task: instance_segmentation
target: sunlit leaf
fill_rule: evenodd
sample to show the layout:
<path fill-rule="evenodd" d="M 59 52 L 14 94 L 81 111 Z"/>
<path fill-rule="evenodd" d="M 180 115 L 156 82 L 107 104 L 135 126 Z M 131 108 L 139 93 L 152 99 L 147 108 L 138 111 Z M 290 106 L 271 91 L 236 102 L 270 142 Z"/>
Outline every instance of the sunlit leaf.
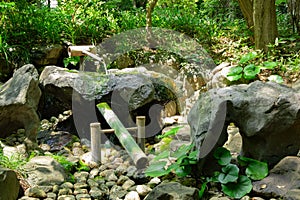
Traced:
<path fill-rule="evenodd" d="M 182 126 L 177 126 L 179 127 L 175 127 L 170 130 L 166 132 L 162 135 L 157 136 L 158 140 L 159 139 L 171 136 L 176 134 L 180 128 L 184 127 Z"/>
<path fill-rule="evenodd" d="M 284 81 L 282 77 L 278 75 L 272 75 L 268 77 L 268 80 L 271 81 L 278 83 L 280 83 L 280 84 L 284 82 Z"/>
<path fill-rule="evenodd" d="M 234 67 L 230 68 L 228 73 L 227 76 L 234 76 L 239 74 L 242 73 L 243 69 L 241 66 L 236 66 L 238 67 Z"/>
<path fill-rule="evenodd" d="M 241 156 L 238 156 L 238 162 L 243 166 L 247 166 L 246 170 L 245 172 L 247 176 L 253 180 L 260 180 L 264 178 L 268 175 L 268 164 L 264 162 L 263 162 L 253 159 Z"/>
<path fill-rule="evenodd" d="M 156 156 L 155 157 L 153 160 L 153 161 L 157 161 L 161 159 L 168 158 L 170 155 L 170 151 L 168 150 L 166 150 L 162 152 Z"/>
<path fill-rule="evenodd" d="M 260 68 L 263 69 L 273 69 L 279 64 L 276 62 L 271 62 L 267 61 L 265 62 L 264 62 L 262 67 Z"/>
<path fill-rule="evenodd" d="M 166 161 L 158 161 L 160 162 L 151 163 L 145 171 L 145 174 L 148 176 L 153 177 L 157 177 L 165 175 L 167 175 L 170 171 L 165 169 L 165 167 L 167 163 Z"/>
<path fill-rule="evenodd" d="M 178 159 L 183 156 L 185 156 L 190 152 L 193 147 L 194 149 L 194 144 L 189 144 L 191 145 L 183 145 L 178 148 L 175 152 L 171 153 L 171 156 L 176 158 Z"/>
<path fill-rule="evenodd" d="M 222 184 L 222 191 L 227 195 L 233 198 L 239 199 L 246 195 L 247 194 L 252 190 L 252 184 L 250 179 L 246 176 L 240 176 L 237 180 L 236 182 L 231 182 L 226 184 Z"/>
<path fill-rule="evenodd" d="M 241 58 L 239 63 L 242 64 L 243 64 L 257 57 L 257 53 L 255 52 L 251 52 L 245 55 Z"/>
<path fill-rule="evenodd" d="M 261 69 L 257 66 L 253 64 L 251 64 L 247 65 L 244 69 L 244 78 L 248 80 L 255 79 L 257 74 L 259 74 L 260 70 Z"/>

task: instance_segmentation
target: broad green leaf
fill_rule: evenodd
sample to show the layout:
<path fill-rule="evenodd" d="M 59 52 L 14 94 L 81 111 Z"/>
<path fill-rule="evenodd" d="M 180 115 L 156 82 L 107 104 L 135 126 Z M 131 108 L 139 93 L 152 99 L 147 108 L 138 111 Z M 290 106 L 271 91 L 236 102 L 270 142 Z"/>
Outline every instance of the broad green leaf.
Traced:
<path fill-rule="evenodd" d="M 230 151 L 223 147 L 220 147 L 216 149 L 214 153 L 214 157 L 218 160 L 218 163 L 222 166 L 228 165 L 230 162 L 232 157 Z"/>
<path fill-rule="evenodd" d="M 234 76 L 242 73 L 243 69 L 241 66 L 236 66 L 238 67 L 234 67 L 230 68 L 228 74 L 227 72 L 227 76 Z"/>
<path fill-rule="evenodd" d="M 180 128 L 184 127 L 182 126 L 177 126 L 179 127 L 175 127 L 170 130 L 166 132 L 162 135 L 157 136 L 158 140 L 159 139 L 171 136 L 176 134 Z"/>
<path fill-rule="evenodd" d="M 242 64 L 243 64 L 257 57 L 257 53 L 255 52 L 251 52 L 245 55 L 241 58 L 239 63 Z"/>
<path fill-rule="evenodd" d="M 267 163 L 263 162 L 253 159 L 245 157 L 239 156 L 238 157 L 238 162 L 243 166 L 247 166 L 246 170 L 245 172 L 247 176 L 253 180 L 260 180 L 264 178 L 268 175 L 268 167 Z"/>
<path fill-rule="evenodd" d="M 237 74 L 239 75 L 230 76 L 226 76 L 227 79 L 232 82 L 232 81 L 236 81 L 242 78 L 242 74 Z"/>
<path fill-rule="evenodd" d="M 194 148 L 194 144 L 189 144 L 191 145 L 183 145 L 178 148 L 175 152 L 171 153 L 171 156 L 176 158 L 178 159 L 183 156 L 186 156 L 191 150 L 192 149 Z"/>
<path fill-rule="evenodd" d="M 158 161 L 160 162 L 151 163 L 145 171 L 145 174 L 148 176 L 153 177 L 157 177 L 161 176 L 166 175 L 170 172 L 170 170 L 166 170 L 165 167 L 167 163 L 166 161 Z"/>
<path fill-rule="evenodd" d="M 189 165 L 189 160 L 187 155 L 186 155 L 184 156 L 183 156 L 179 158 L 178 158 L 176 162 L 180 165 L 182 166 L 183 165 Z"/>
<path fill-rule="evenodd" d="M 244 78 L 248 80 L 255 79 L 257 74 L 259 74 L 260 70 L 261 69 L 257 66 L 253 64 L 251 64 L 247 65 L 244 69 Z"/>
<path fill-rule="evenodd" d="M 155 157 L 153 160 L 153 161 L 157 161 L 161 159 L 168 158 L 170 155 L 170 151 L 168 150 L 166 150 L 162 152 L 156 156 Z"/>
<path fill-rule="evenodd" d="M 242 76 L 242 74 L 243 68 L 239 66 L 231 68 L 230 69 L 227 75 L 226 74 L 226 78 L 230 81 L 235 81 L 239 80 Z"/>
<path fill-rule="evenodd" d="M 191 161 L 197 161 L 198 159 L 199 150 L 194 150 L 196 151 L 192 151 L 188 156 L 189 159 L 191 164 L 192 164 Z"/>
<path fill-rule="evenodd" d="M 263 69 L 273 69 L 279 64 L 276 62 L 271 62 L 265 61 L 267 62 L 264 62 L 262 67 L 260 68 Z"/>
<path fill-rule="evenodd" d="M 268 80 L 271 81 L 278 83 L 283 83 L 284 81 L 282 77 L 278 75 L 272 75 L 268 77 Z"/>
<path fill-rule="evenodd" d="M 247 176 L 243 176 L 243 175 L 239 177 L 236 182 L 233 183 L 233 182 L 225 184 L 222 184 L 222 191 L 227 195 L 233 198 L 235 198 L 239 199 L 246 195 L 247 194 L 252 190 L 252 184 L 250 179 Z"/>
<path fill-rule="evenodd" d="M 174 170 L 174 172 L 175 174 L 180 177 L 184 177 L 190 174 L 191 174 L 191 167 L 189 166 L 181 166 L 179 167 Z"/>
<path fill-rule="evenodd" d="M 218 177 L 218 181 L 223 184 L 229 183 L 230 182 L 234 182 L 238 179 L 239 175 L 239 169 L 236 165 L 232 164 L 228 164 L 228 165 L 222 168 L 222 172 L 220 173 Z"/>

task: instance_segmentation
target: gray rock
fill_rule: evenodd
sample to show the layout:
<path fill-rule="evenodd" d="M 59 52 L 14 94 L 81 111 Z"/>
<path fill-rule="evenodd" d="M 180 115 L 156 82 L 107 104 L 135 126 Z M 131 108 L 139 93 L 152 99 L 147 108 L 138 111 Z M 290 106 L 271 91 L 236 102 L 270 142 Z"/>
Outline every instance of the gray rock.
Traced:
<path fill-rule="evenodd" d="M 65 182 L 59 186 L 61 187 L 59 188 L 66 188 L 73 189 L 74 187 L 73 183 L 69 182 Z"/>
<path fill-rule="evenodd" d="M 25 192 L 25 196 L 37 198 L 43 198 L 47 197 L 47 195 L 45 191 L 38 187 L 30 187 L 32 188 L 28 188 Z"/>
<path fill-rule="evenodd" d="M 89 187 L 97 187 L 100 185 L 93 179 L 88 179 L 87 182 Z"/>
<path fill-rule="evenodd" d="M 124 200 L 140 200 L 139 194 L 135 191 L 132 191 L 127 194 L 126 195 Z"/>
<path fill-rule="evenodd" d="M 253 182 L 253 191 L 259 195 L 263 197 L 272 198 L 278 198 L 289 199 L 294 200 L 299 199 L 300 191 L 300 158 L 295 156 L 288 156 L 283 159 L 272 169 L 267 177 L 260 181 Z"/>
<path fill-rule="evenodd" d="M 37 156 L 33 158 L 29 161 L 29 162 L 24 165 L 24 169 L 28 176 L 26 179 L 30 185 L 48 186 L 58 184 L 62 184 L 66 179 L 66 174 L 61 164 L 60 164 L 52 158 L 48 156 Z"/>
<path fill-rule="evenodd" d="M 74 195 L 83 194 L 88 194 L 88 190 L 87 189 L 83 189 L 79 188 L 80 189 L 75 189 L 73 193 Z"/>
<path fill-rule="evenodd" d="M 144 197 L 145 196 L 150 192 L 153 190 L 149 187 L 145 185 L 137 185 L 136 190 L 140 196 Z"/>
<path fill-rule="evenodd" d="M 32 52 L 33 64 L 34 64 L 38 66 L 53 65 L 57 65 L 61 56 L 63 49 L 62 45 L 56 44 L 57 45 L 53 45 L 45 47 L 33 48 Z"/>
<path fill-rule="evenodd" d="M 74 175 L 75 180 L 78 182 L 86 183 L 87 180 L 89 176 L 89 173 L 84 171 L 80 171 L 82 172 L 75 172 Z"/>
<path fill-rule="evenodd" d="M 62 195 L 58 197 L 57 200 L 76 200 L 75 196 L 71 195 Z"/>
<path fill-rule="evenodd" d="M 105 195 L 101 190 L 96 187 L 92 187 L 90 191 L 89 192 L 90 196 L 95 199 L 104 199 Z"/>
<path fill-rule="evenodd" d="M 41 200 L 38 198 L 30 197 L 24 196 L 18 200 Z"/>
<path fill-rule="evenodd" d="M 145 200 L 161 199 L 168 200 L 190 200 L 199 199 L 198 193 L 198 189 L 184 186 L 179 183 L 175 182 L 171 182 L 167 183 L 163 183 L 154 188 L 144 199 Z"/>
<path fill-rule="evenodd" d="M 67 188 L 63 188 L 58 191 L 58 196 L 70 195 L 74 194 L 73 193 L 72 189 Z"/>
<path fill-rule="evenodd" d="M 40 121 L 36 111 L 40 100 L 41 92 L 38 86 L 38 73 L 34 66 L 30 64 L 23 66 L 14 73 L 13 77 L 6 82 L 0 89 L 0 131 L 1 129 L 0 137 L 4 138 L 10 133 L 24 127 L 26 136 L 25 142 L 29 148 L 33 148 L 32 143 L 36 143 L 36 137 Z"/>
<path fill-rule="evenodd" d="M 40 83 L 43 90 L 43 96 L 41 99 L 39 110 L 43 118 L 49 118 L 52 116 L 58 116 L 62 110 L 68 110 L 72 109 L 75 125 L 83 130 L 79 132 L 89 139 L 89 123 L 99 121 L 96 115 L 95 106 L 95 102 L 104 101 L 109 102 L 116 113 L 125 126 L 132 126 L 134 123 L 132 119 L 135 119 L 138 113 L 142 112 L 146 113 L 150 110 L 148 118 L 152 119 L 150 124 L 146 128 L 150 130 L 145 132 L 152 136 L 161 129 L 161 121 L 160 117 L 165 104 L 173 100 L 179 105 L 178 99 L 180 95 L 178 87 L 173 79 L 161 74 L 149 71 L 144 68 L 121 70 L 114 74 L 107 75 L 91 72 L 71 72 L 66 69 L 53 66 L 47 66 L 40 75 Z M 180 111 L 180 106 L 177 105 L 178 111 Z"/>
<path fill-rule="evenodd" d="M 232 122 L 238 127 L 242 138 L 242 155 L 250 157 L 255 159 L 267 161 L 270 166 L 273 166 L 284 157 L 288 155 L 297 155 L 300 144 L 300 135 L 299 131 L 300 121 L 299 108 L 300 110 L 299 94 L 294 90 L 285 86 L 271 82 L 264 83 L 257 81 L 247 85 L 239 85 L 223 88 L 213 89 L 201 95 L 189 114 L 188 119 L 191 129 L 192 140 L 196 142 L 196 148 L 200 149 L 199 158 L 205 157 L 210 163 L 214 148 L 224 145 L 227 140 L 227 126 Z M 205 166 L 205 159 L 201 162 Z M 212 165 L 206 165 L 208 168 Z"/>
<path fill-rule="evenodd" d="M 110 197 L 111 199 L 122 198 L 127 194 L 127 190 L 126 192 L 123 188 L 122 190 L 122 187 L 117 185 L 113 185 L 110 191 Z"/>
<path fill-rule="evenodd" d="M 119 185 L 123 185 L 128 179 L 129 181 L 129 177 L 122 175 L 121 175 L 117 181 L 118 186 Z"/>
<path fill-rule="evenodd" d="M 79 194 L 77 195 L 76 196 L 76 200 L 92 200 L 89 194 Z"/>
<path fill-rule="evenodd" d="M 13 200 L 17 199 L 19 191 L 20 185 L 16 174 L 13 170 L 0 167 L 0 199 L 3 200 Z"/>
<path fill-rule="evenodd" d="M 134 181 L 129 179 L 130 180 L 127 180 L 123 183 L 122 188 L 125 190 L 127 190 L 131 187 L 135 185 L 135 182 Z"/>
<path fill-rule="evenodd" d="M 137 171 L 137 168 L 136 167 L 131 165 L 131 167 L 130 165 L 127 169 L 127 175 L 128 177 L 132 177 Z"/>
<path fill-rule="evenodd" d="M 56 199 L 57 197 L 57 195 L 56 194 L 52 192 L 48 192 L 47 194 L 47 198 L 49 198 Z"/>
<path fill-rule="evenodd" d="M 77 183 L 74 184 L 74 189 L 81 189 L 88 188 L 88 184 L 81 182 Z"/>

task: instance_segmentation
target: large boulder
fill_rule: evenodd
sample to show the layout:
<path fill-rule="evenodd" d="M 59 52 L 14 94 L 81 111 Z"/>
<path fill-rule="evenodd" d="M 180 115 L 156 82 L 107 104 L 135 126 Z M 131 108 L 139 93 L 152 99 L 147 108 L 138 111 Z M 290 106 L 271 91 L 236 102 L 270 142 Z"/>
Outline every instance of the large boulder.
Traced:
<path fill-rule="evenodd" d="M 1 168 L 0 166 L 0 200 L 16 200 L 19 194 L 20 184 L 16 174 L 13 170 L 5 168 Z"/>
<path fill-rule="evenodd" d="M 148 71 L 144 68 L 126 69 L 114 72 L 107 75 L 94 72 L 80 72 L 52 66 L 47 66 L 41 74 L 40 79 L 40 84 L 43 90 L 43 96 L 40 102 L 40 106 L 39 110 L 43 118 L 49 118 L 52 116 L 58 116 L 62 111 L 72 109 L 74 121 L 79 134 L 89 138 L 89 124 L 96 121 L 101 121 L 105 127 L 105 122 L 101 117 L 95 106 L 97 102 L 108 102 L 114 111 L 125 126 L 134 126 L 135 116 L 148 114 L 147 118 L 149 123 L 146 128 L 151 129 L 153 134 L 156 130 L 156 134 L 160 130 L 159 119 L 161 112 L 166 104 L 171 101 L 176 101 L 175 112 L 180 112 L 180 99 L 183 95 L 178 92 L 178 88 L 173 79 L 158 73 Z"/>
<path fill-rule="evenodd" d="M 199 158 L 210 158 L 212 154 L 213 149 L 224 144 L 227 139 L 227 126 L 232 122 L 238 127 L 242 138 L 242 155 L 256 159 L 266 161 L 273 166 L 283 158 L 289 155 L 296 155 L 299 150 L 300 142 L 300 119 L 299 110 L 300 108 L 299 95 L 294 89 L 278 84 L 271 82 L 264 83 L 257 81 L 247 85 L 239 85 L 223 88 L 209 90 L 208 92 L 201 94 L 191 111 L 188 118 L 189 123 L 191 126 L 191 134 L 196 146 L 200 151 Z"/>
<path fill-rule="evenodd" d="M 39 67 L 49 65 L 56 65 L 60 63 L 62 59 L 61 57 L 63 53 L 63 46 L 58 44 L 54 44 L 56 45 L 52 45 L 43 47 L 38 47 L 32 48 L 31 55 L 32 53 L 32 56 L 33 64 Z"/>
<path fill-rule="evenodd" d="M 55 185 L 59 185 L 66 181 L 67 176 L 65 171 L 62 165 L 52 158 L 48 156 L 36 156 L 23 166 L 24 167 L 24 171 L 27 175 L 26 180 L 30 185 L 31 186 L 44 186 Z"/>
<path fill-rule="evenodd" d="M 145 200 L 163 199 L 166 200 L 192 200 L 199 199 L 198 190 L 197 188 L 193 188 L 184 186 L 179 183 L 175 182 L 170 182 L 168 183 L 163 183 L 154 188 L 145 198 Z"/>
<path fill-rule="evenodd" d="M 36 141 L 36 137 L 39 125 L 39 118 L 36 112 L 41 94 L 38 84 L 38 73 L 34 66 L 29 64 L 22 67 L 15 72 L 12 78 L 5 83 L 0 89 L 0 137 L 4 138 L 13 132 L 21 128 L 25 128 L 26 136 L 27 137 L 25 141 L 28 145 Z"/>
<path fill-rule="evenodd" d="M 257 181 L 253 183 L 253 191 L 261 196 L 268 198 L 281 198 L 286 199 L 295 200 L 299 199 L 300 195 L 300 158 L 295 156 L 288 156 L 283 159 L 271 170 L 269 175 L 265 178 L 263 180 Z"/>

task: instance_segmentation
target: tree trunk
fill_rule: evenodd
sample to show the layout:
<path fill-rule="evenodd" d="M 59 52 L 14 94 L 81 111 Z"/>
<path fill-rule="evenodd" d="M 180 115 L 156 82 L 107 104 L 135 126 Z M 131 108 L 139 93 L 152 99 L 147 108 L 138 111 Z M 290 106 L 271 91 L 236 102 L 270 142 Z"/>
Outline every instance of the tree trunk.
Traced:
<path fill-rule="evenodd" d="M 240 7 L 244 17 L 245 18 L 249 29 L 253 32 L 254 32 L 253 26 L 254 28 L 253 13 L 253 0 L 238 0 L 239 4 Z"/>
<path fill-rule="evenodd" d="M 264 50 L 266 53 L 268 50 L 268 45 L 270 44 L 274 44 L 275 40 L 278 35 L 276 16 L 276 11 L 275 0 L 253 0 L 253 12 L 254 30 L 255 48 Z"/>
<path fill-rule="evenodd" d="M 147 36 L 147 40 L 149 44 L 150 49 L 151 48 L 156 46 L 155 43 L 155 41 L 153 41 L 152 36 L 152 13 L 156 4 L 158 0 L 149 0 L 146 11 L 147 12 L 146 15 L 146 26 Z"/>
<path fill-rule="evenodd" d="M 300 1 L 298 0 L 288 0 L 288 10 L 290 14 L 291 18 L 291 22 L 293 27 L 293 32 L 294 34 L 297 30 L 298 34 L 300 34 Z"/>

